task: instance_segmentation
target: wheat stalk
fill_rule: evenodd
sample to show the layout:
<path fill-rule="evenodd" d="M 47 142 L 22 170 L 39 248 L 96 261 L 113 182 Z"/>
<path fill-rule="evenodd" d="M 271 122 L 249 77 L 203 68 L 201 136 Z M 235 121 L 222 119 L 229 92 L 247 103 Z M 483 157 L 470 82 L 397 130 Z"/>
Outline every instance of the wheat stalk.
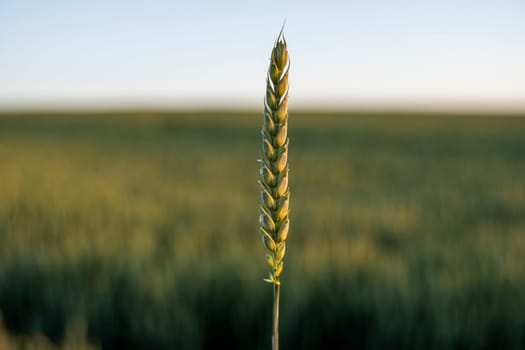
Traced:
<path fill-rule="evenodd" d="M 264 245 L 267 249 L 266 260 L 271 269 L 269 276 L 265 281 L 274 285 L 274 291 L 272 350 L 278 350 L 279 344 L 278 330 L 279 316 L 280 275 L 283 269 L 283 262 L 286 246 L 285 242 L 289 229 L 289 202 L 290 194 L 288 184 L 288 138 L 287 134 L 288 118 L 287 106 L 288 100 L 288 82 L 289 60 L 286 42 L 282 29 L 275 43 L 271 54 L 270 65 L 267 76 L 266 96 L 264 102 L 264 121 L 262 131 L 262 155 L 260 161 L 260 178 L 261 202 L 259 219 L 260 223 L 260 231 Z"/>

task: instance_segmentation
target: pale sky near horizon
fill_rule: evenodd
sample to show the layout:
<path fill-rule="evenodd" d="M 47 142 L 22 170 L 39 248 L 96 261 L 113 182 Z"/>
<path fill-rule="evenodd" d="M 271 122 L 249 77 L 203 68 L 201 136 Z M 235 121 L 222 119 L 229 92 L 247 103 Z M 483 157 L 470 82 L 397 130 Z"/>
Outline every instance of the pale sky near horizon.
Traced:
<path fill-rule="evenodd" d="M 0 0 L 0 108 L 100 106 L 135 107 L 261 107 L 270 50 L 282 24 L 286 18 L 285 32 L 292 62 L 290 77 L 290 106 L 360 107 L 401 106 L 427 107 L 525 108 L 525 0 L 450 0 L 432 1 L 418 0 L 294 1 L 267 2 L 257 1 L 78 1 Z"/>

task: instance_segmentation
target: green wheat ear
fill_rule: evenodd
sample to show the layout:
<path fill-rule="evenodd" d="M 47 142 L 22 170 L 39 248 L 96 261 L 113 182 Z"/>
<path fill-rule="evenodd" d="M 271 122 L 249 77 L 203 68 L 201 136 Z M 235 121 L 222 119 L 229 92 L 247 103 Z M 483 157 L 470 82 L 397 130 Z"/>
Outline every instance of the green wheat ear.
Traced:
<path fill-rule="evenodd" d="M 264 103 L 264 121 L 262 131 L 262 153 L 260 161 L 260 179 L 261 201 L 259 222 L 261 236 L 267 251 L 266 260 L 271 269 L 269 276 L 265 281 L 276 285 L 280 284 L 279 277 L 283 269 L 283 260 L 286 248 L 285 242 L 289 232 L 289 204 L 290 194 L 288 184 L 288 138 L 287 134 L 288 118 L 287 104 L 288 100 L 288 82 L 289 60 L 286 41 L 282 29 L 272 50 L 267 78 L 266 93 Z"/>
<path fill-rule="evenodd" d="M 261 201 L 259 221 L 262 240 L 267 251 L 266 260 L 271 269 L 268 277 L 265 281 L 272 284 L 274 293 L 273 316 L 272 349 L 279 350 L 279 318 L 280 276 L 284 266 L 283 261 L 286 249 L 286 240 L 289 230 L 289 206 L 290 194 L 288 184 L 288 137 L 287 133 L 288 119 L 287 105 L 288 101 L 288 73 L 290 64 L 285 37 L 282 29 L 273 47 L 267 77 L 266 93 L 264 101 L 264 120 L 262 130 L 262 153 L 260 161 L 260 185 Z"/>

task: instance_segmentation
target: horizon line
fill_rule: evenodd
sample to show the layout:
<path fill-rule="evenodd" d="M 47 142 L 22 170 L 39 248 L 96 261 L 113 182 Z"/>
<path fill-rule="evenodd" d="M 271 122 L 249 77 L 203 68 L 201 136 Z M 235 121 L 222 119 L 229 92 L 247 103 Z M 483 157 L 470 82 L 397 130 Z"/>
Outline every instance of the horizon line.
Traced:
<path fill-rule="evenodd" d="M 345 103 L 341 101 L 329 101 L 305 102 L 300 100 L 289 104 L 289 110 L 304 113 L 309 111 L 335 113 L 344 112 L 399 113 L 467 114 L 477 114 L 484 115 L 488 114 L 525 115 L 525 102 L 505 103 L 496 103 L 488 101 L 474 103 L 442 101 L 416 101 L 410 102 L 398 100 L 352 101 Z M 166 101 L 129 101 L 123 100 L 93 101 L 86 102 L 74 101 L 55 103 L 48 101 L 20 103 L 6 103 L 0 99 L 0 113 L 4 114 L 11 113 L 87 112 L 103 111 L 108 112 L 145 111 L 156 112 L 188 112 L 195 111 L 199 112 L 242 111 L 261 111 L 263 104 L 249 103 L 234 103 L 225 100 L 205 101 L 196 101 L 191 98 L 184 101 L 174 101 L 170 103 Z"/>
<path fill-rule="evenodd" d="M 18 115 L 37 114 L 64 114 L 68 113 L 77 114 L 94 114 L 103 113 L 126 114 L 140 113 L 163 114 L 197 114 L 208 113 L 212 114 L 231 113 L 246 113 L 255 114 L 262 113 L 262 108 L 238 105 L 234 106 L 216 105 L 187 106 L 175 105 L 170 106 L 138 105 L 92 105 L 86 106 L 70 105 L 38 106 L 7 108 L 0 106 L 0 116 L 12 114 Z M 486 108 L 482 109 L 468 108 L 454 108 L 450 106 L 445 108 L 395 105 L 397 106 L 341 106 L 333 108 L 326 108 L 322 106 L 301 106 L 289 109 L 291 113 L 306 114 L 323 113 L 336 115 L 341 114 L 384 114 L 433 115 L 446 115 L 520 117 L 525 117 L 525 108 Z"/>

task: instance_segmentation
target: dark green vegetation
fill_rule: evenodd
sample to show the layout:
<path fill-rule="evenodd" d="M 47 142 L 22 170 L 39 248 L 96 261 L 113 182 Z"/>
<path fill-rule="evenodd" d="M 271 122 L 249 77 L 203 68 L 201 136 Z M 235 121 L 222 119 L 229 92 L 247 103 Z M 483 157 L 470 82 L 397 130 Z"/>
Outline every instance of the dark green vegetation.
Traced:
<path fill-rule="evenodd" d="M 273 290 L 261 280 L 265 277 L 264 251 L 258 232 L 259 189 L 257 184 L 261 115 L 253 113 L 163 114 L 141 113 L 103 114 L 0 115 L 0 307 L 7 329 L 13 333 L 43 332 L 53 341 L 61 340 L 66 325 L 76 319 L 85 319 L 90 339 L 105 349 L 269 349 Z M 284 349 L 523 349 L 525 340 L 525 118 L 299 114 L 290 111 L 291 224 L 281 299 L 281 342 Z"/>

